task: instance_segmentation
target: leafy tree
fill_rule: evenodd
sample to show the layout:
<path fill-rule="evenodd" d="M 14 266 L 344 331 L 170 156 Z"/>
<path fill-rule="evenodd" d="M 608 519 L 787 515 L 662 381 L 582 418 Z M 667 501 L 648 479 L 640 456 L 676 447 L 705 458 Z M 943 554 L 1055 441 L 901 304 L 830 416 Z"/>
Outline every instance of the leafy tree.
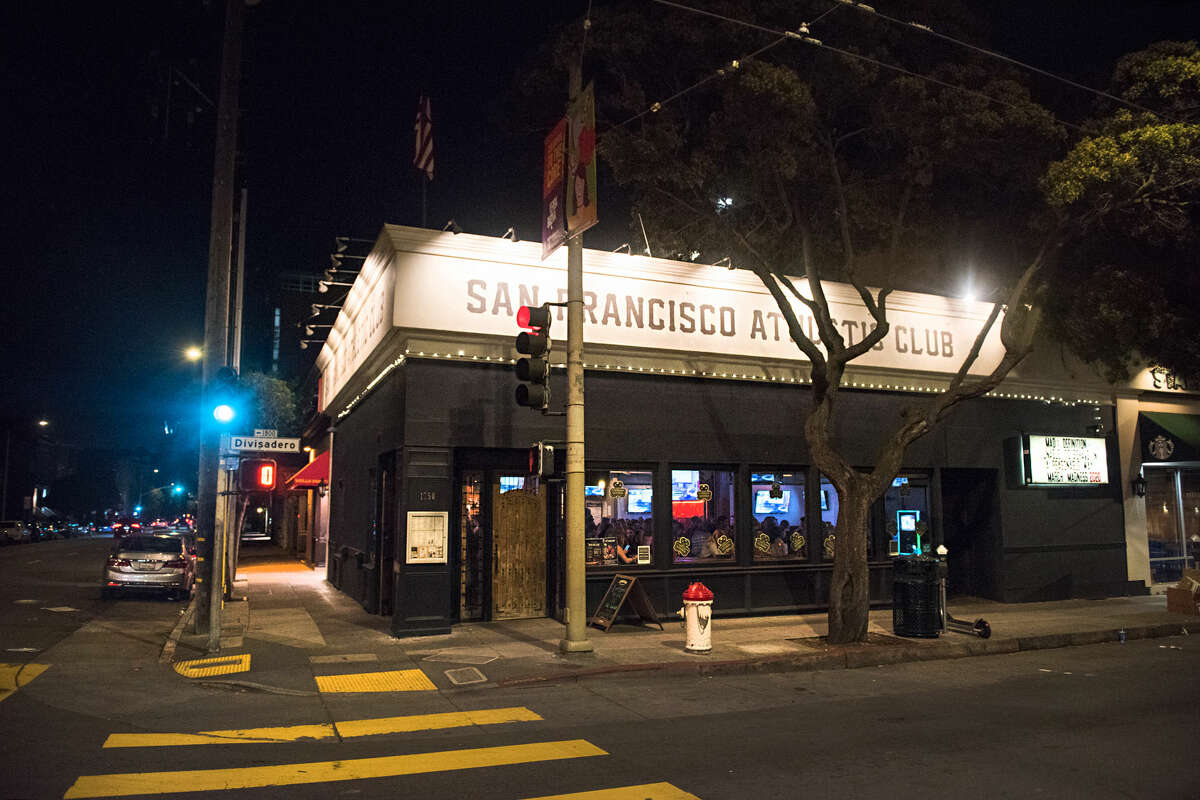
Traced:
<path fill-rule="evenodd" d="M 1089 130 L 1063 159 L 1050 166 L 1042 185 L 1061 222 L 1070 222 L 1073 234 L 1067 250 L 1047 284 L 1046 303 L 1054 333 L 1084 358 L 1102 367 L 1113 381 L 1148 363 L 1156 363 L 1184 376 L 1200 377 L 1200 315 L 1196 314 L 1195 298 L 1200 297 L 1200 273 L 1195 269 L 1200 178 L 1200 50 L 1195 43 L 1161 42 L 1122 58 L 1115 69 L 1111 92 L 1134 104 L 1156 108 L 1159 113 L 1110 108 L 1089 125 Z"/>
<path fill-rule="evenodd" d="M 277 430 L 281 436 L 297 435 L 300 421 L 300 415 L 296 393 L 287 381 L 259 372 L 246 372 L 241 377 L 241 384 L 252 401 L 248 420 L 244 423 L 247 428 L 268 428 Z"/>
<path fill-rule="evenodd" d="M 1067 245 L 1127 207 L 1092 195 L 1093 183 L 1083 181 L 1076 201 L 1061 193 L 1067 181 L 1052 175 L 1038 187 L 1049 160 L 1063 151 L 1064 131 L 1011 71 L 933 46 L 899 47 L 888 31 L 850 9 L 796 38 L 783 37 L 772 47 L 770 35 L 640 4 L 594 14 L 588 41 L 589 78 L 595 78 L 599 106 L 613 127 L 602 131 L 599 152 L 646 222 L 655 253 L 710 263 L 726 258 L 755 273 L 774 298 L 802 355 L 811 365 L 811 405 L 802 422 L 812 460 L 839 491 L 840 503 L 829 604 L 829 640 L 842 643 L 866 638 L 869 601 L 867 554 L 870 510 L 898 472 L 908 445 L 934 428 L 959 403 L 991 391 L 1030 352 L 1042 310 L 1035 277 Z M 946 289 L 966 262 L 985 255 L 1006 287 L 945 393 L 910 399 L 896 419 L 878 421 L 882 432 L 872 470 L 860 471 L 840 452 L 833 434 L 846 367 L 889 334 L 888 299 L 895 288 Z M 822 280 L 851 283 L 877 327 L 858 341 L 844 339 L 831 315 Z M 796 4 L 766 1 L 719 4 L 720 11 L 774 29 L 795 28 Z M 1006 353 L 989 373 L 971 374 L 985 339 L 996 324 Z M 579 36 L 568 33 L 555 47 L 561 70 L 579 57 Z M 1045 188 L 1064 213 L 1047 221 L 1039 188 Z M 1135 189 L 1132 176 L 1118 188 L 1104 175 L 1104 183 L 1122 198 Z M 854 42 L 835 53 L 817 41 Z M 810 336 L 801 317 L 813 317 L 818 336 Z M 1086 199 L 1086 213 L 1069 207 Z M 882 66 L 901 63 L 908 73 Z"/>

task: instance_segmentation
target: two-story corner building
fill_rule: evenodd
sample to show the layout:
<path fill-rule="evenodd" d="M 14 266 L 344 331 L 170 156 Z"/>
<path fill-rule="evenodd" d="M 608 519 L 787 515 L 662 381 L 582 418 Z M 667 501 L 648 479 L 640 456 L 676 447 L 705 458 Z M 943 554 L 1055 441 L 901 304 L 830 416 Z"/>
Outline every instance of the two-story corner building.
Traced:
<path fill-rule="evenodd" d="M 329 422 L 328 434 L 313 440 L 326 457 L 307 490 L 317 493 L 330 582 L 371 610 L 392 615 L 396 635 L 444 632 L 457 622 L 541 616 L 562 617 L 564 481 L 530 476 L 528 449 L 532 442 L 558 443 L 561 478 L 566 418 L 521 408 L 514 400 L 516 308 L 565 300 L 565 249 L 542 261 L 540 244 L 387 225 L 367 258 L 318 357 L 320 409 Z M 660 614 L 675 610 L 683 587 L 699 578 L 715 591 L 718 614 L 818 610 L 826 605 L 839 500 L 835 487 L 812 465 L 802 433 L 809 398 L 807 367 L 769 293 L 750 271 L 585 250 L 586 558 L 589 611 L 617 571 L 637 574 Z M 1011 601 L 1136 594 L 1181 567 L 1181 551 L 1199 519 L 1191 449 L 1200 401 L 1150 371 L 1129 387 L 1112 387 L 1052 346 L 1039 349 L 994 394 L 968 402 L 908 451 L 903 471 L 876 506 L 869 548 L 872 600 L 889 601 L 891 559 L 901 553 L 947 545 L 950 592 Z M 890 334 L 848 370 L 836 434 L 842 452 L 866 469 L 905 404 L 945 388 L 990 311 L 987 304 L 899 291 L 889 298 Z M 850 286 L 826 284 L 834 316 L 850 342 L 870 330 L 870 318 Z M 565 394 L 565 309 L 555 309 L 551 410 L 562 411 Z M 972 372 L 989 372 L 1003 352 L 994 331 Z M 1149 424 L 1154 466 L 1145 465 L 1145 498 L 1137 494 Z"/>

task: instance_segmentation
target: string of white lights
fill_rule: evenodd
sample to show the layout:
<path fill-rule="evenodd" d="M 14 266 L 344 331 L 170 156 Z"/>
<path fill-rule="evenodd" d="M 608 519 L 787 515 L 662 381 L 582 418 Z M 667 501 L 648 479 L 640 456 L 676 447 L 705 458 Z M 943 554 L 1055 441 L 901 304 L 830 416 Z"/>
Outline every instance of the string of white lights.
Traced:
<path fill-rule="evenodd" d="M 583 363 L 585 370 L 651 374 L 657 375 L 800 385 L 811 384 L 811 379 L 803 376 L 770 374 L 766 372 L 742 372 L 663 367 L 616 363 L 610 360 L 606 362 Z M 403 354 L 384 367 L 336 416 L 343 419 L 384 378 L 399 366 L 414 359 L 435 359 L 509 366 L 515 364 L 517 359 L 511 357 L 471 354 L 462 349 L 445 352 L 406 349 Z M 923 384 L 916 382 L 896 382 L 855 380 L 846 382 L 845 387 L 863 390 L 887 391 L 918 394 L 935 394 L 945 392 L 945 384 Z M 1070 400 L 1061 395 L 1026 392 L 1007 392 L 994 390 L 986 393 L 988 397 L 1059 404 L 1068 406 L 1087 405 L 1095 406 L 1111 404 L 1108 400 L 1081 397 Z M 565 364 L 551 364 L 555 368 L 564 368 Z"/>

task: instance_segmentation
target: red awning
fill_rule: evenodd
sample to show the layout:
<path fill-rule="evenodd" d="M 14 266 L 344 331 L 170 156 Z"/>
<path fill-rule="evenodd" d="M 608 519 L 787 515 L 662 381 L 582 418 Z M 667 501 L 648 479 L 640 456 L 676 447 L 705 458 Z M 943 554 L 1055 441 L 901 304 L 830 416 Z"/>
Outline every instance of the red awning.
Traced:
<path fill-rule="evenodd" d="M 287 489 L 305 489 L 316 488 L 323 482 L 328 485 L 329 477 L 330 455 L 327 449 L 294 474 L 287 482 Z"/>

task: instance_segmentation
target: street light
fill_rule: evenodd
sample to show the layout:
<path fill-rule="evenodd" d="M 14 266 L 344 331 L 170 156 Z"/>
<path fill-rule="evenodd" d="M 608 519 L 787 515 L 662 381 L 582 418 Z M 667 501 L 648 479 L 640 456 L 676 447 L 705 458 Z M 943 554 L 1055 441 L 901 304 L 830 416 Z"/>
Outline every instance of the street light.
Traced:
<path fill-rule="evenodd" d="M 7 499 L 9 479 L 10 455 L 12 433 L 13 427 L 10 425 L 5 428 L 5 441 L 2 484 L 0 484 L 0 517 L 7 517 Z M 45 428 L 50 425 L 50 421 L 44 418 L 36 419 L 36 425 L 41 428 Z M 36 512 L 36 488 L 34 507 Z"/>
<path fill-rule="evenodd" d="M 184 354 L 185 358 L 190 361 L 199 361 L 203 356 L 203 352 L 201 348 L 197 346 L 190 346 L 185 349 Z"/>

